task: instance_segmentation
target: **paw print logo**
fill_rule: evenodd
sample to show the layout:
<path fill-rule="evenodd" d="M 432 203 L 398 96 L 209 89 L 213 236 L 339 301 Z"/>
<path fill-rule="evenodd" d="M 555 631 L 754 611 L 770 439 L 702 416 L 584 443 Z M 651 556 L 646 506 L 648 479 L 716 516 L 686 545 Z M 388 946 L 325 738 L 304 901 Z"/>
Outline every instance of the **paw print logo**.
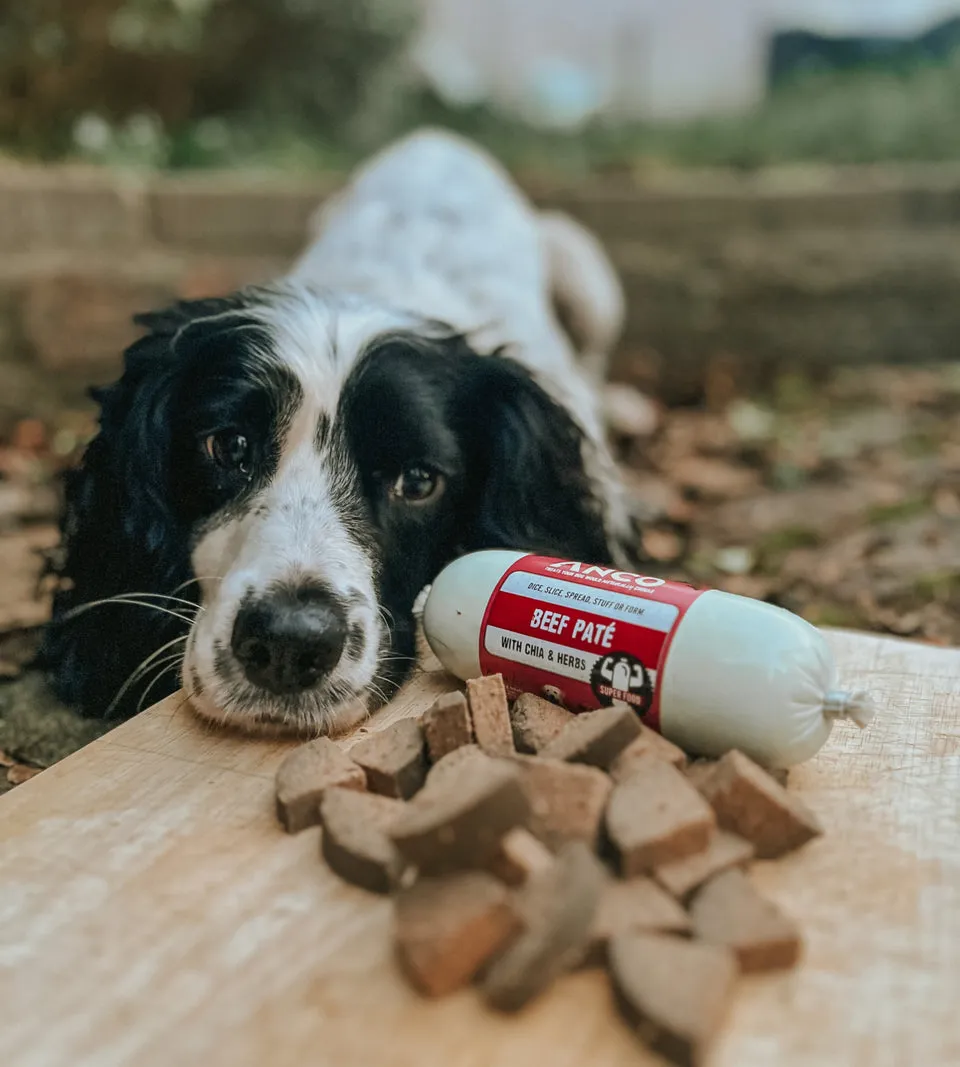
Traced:
<path fill-rule="evenodd" d="M 540 696 L 544 699 L 552 703 L 562 706 L 566 706 L 565 701 L 565 693 L 558 687 L 550 685 L 544 685 L 541 689 Z"/>

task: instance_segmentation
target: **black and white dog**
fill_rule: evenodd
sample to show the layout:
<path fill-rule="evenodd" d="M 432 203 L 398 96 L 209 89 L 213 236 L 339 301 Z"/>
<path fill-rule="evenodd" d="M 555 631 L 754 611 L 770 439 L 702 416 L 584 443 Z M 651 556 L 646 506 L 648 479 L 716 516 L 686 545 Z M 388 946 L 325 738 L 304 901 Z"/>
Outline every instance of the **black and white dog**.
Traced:
<path fill-rule="evenodd" d="M 98 393 L 101 427 L 67 486 L 59 588 L 43 654 L 60 696 L 91 714 L 132 714 L 147 696 L 158 697 L 181 681 L 200 716 L 245 728 L 317 733 L 343 729 L 385 700 L 409 671 L 415 658 L 415 601 L 443 565 L 458 554 L 488 547 L 512 547 L 629 566 L 633 530 L 600 425 L 596 387 L 606 352 L 619 331 L 623 300 L 614 274 L 594 238 L 564 216 L 538 214 L 488 156 L 452 135 L 424 130 L 376 156 L 319 215 L 313 242 L 284 280 L 221 298 L 185 303 L 137 319 L 148 333 L 126 351 L 123 377 Z"/>

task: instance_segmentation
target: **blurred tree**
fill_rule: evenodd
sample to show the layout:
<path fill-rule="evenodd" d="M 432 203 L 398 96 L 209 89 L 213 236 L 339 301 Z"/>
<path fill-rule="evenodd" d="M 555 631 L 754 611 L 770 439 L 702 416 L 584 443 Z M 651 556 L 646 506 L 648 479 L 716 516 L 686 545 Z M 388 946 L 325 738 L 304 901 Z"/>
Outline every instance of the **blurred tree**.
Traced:
<path fill-rule="evenodd" d="M 388 61 L 399 54 L 408 25 L 404 0 L 0 0 L 0 140 L 44 157 L 59 154 L 69 147 L 77 122 L 94 114 L 112 125 L 138 115 L 153 115 L 166 131 L 212 116 L 251 115 L 338 133 L 354 119 L 365 103 L 365 87 Z"/>

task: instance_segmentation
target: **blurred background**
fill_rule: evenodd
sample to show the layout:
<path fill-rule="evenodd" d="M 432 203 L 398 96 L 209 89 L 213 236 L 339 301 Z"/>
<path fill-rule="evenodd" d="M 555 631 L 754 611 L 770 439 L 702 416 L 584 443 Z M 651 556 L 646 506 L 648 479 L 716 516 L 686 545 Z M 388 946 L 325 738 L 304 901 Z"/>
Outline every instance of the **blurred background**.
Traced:
<path fill-rule="evenodd" d="M 424 123 L 448 126 L 479 140 L 504 161 L 536 202 L 574 213 L 602 237 L 623 276 L 630 316 L 607 400 L 608 421 L 633 491 L 649 519 L 643 543 L 650 570 L 768 599 L 821 624 L 876 630 L 932 642 L 960 644 L 960 0 L 426 0 L 0 0 L 0 790 L 14 785 L 104 729 L 58 707 L 28 663 L 48 607 L 41 560 L 56 542 L 57 473 L 76 459 L 94 426 L 85 386 L 116 375 L 132 312 L 173 298 L 209 295 L 276 275 L 298 250 L 314 206 L 356 162 L 395 136 Z"/>

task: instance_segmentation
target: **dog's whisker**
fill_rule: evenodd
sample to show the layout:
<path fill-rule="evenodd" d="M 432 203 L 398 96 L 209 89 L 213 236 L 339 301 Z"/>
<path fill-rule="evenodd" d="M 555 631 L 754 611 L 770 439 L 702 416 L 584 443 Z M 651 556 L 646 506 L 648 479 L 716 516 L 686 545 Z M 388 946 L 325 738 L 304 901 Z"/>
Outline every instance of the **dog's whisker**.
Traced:
<path fill-rule="evenodd" d="M 131 680 L 129 688 L 137 682 L 141 682 L 145 680 L 153 670 L 162 668 L 164 670 L 174 666 L 179 666 L 182 662 L 182 658 L 178 655 L 173 655 L 154 662 L 141 671 L 136 678 Z M 104 714 L 104 718 L 110 718 L 114 707 L 118 700 L 115 698 L 111 705 Z"/>
<path fill-rule="evenodd" d="M 187 640 L 188 635 L 184 634 L 174 638 L 147 656 L 131 673 L 109 705 L 104 714 L 109 715 L 119 703 L 132 686 L 141 678 L 150 671 L 158 658 L 178 644 Z M 182 654 L 178 652 L 173 654 L 178 659 L 182 659 Z"/>
<path fill-rule="evenodd" d="M 192 610 L 199 610 L 203 607 L 195 601 L 174 596 L 169 594 L 152 591 L 128 590 L 110 597 L 102 598 L 104 602 L 133 598 L 174 602 Z"/>
<path fill-rule="evenodd" d="M 200 575 L 202 576 L 193 577 L 181 583 L 173 589 L 173 593 L 177 593 L 182 591 L 192 585 L 207 581 L 211 582 L 216 581 L 223 581 L 225 577 L 216 575 Z"/>
<path fill-rule="evenodd" d="M 143 607 L 170 616 L 191 625 L 197 614 L 196 610 L 193 616 L 187 616 L 164 606 L 133 598 L 126 594 L 90 601 L 64 612 L 59 621 L 67 621 L 97 607 L 115 604 Z"/>
<path fill-rule="evenodd" d="M 396 681 L 384 676 L 378 671 L 369 682 L 366 687 L 368 691 L 372 692 L 385 703 L 401 688 L 402 682 Z"/>
<path fill-rule="evenodd" d="M 152 689 L 165 677 L 177 669 L 180 661 L 172 660 L 163 660 L 154 665 L 156 672 L 147 684 L 139 699 L 134 713 L 137 714 L 150 704 L 147 699 Z"/>
<path fill-rule="evenodd" d="M 163 729 L 164 736 L 169 736 L 172 732 L 176 725 L 178 713 L 190 702 L 190 695 L 185 692 L 182 699 L 178 701 L 171 714 L 167 717 Z"/>
<path fill-rule="evenodd" d="M 385 605 L 381 604 L 377 604 L 377 614 L 384 627 L 388 630 L 394 629 L 395 621 L 392 611 Z"/>
<path fill-rule="evenodd" d="M 173 654 L 155 662 L 140 672 L 137 681 L 145 681 L 154 670 L 158 670 L 158 675 L 149 684 L 144 692 L 149 692 L 158 678 L 162 676 L 168 671 L 181 665 L 183 659 L 177 654 Z M 112 714 L 109 708 L 104 714 L 104 718 L 108 721 L 112 721 Z M 143 697 L 136 711 L 141 710 Z"/>
<path fill-rule="evenodd" d="M 155 661 L 166 653 L 182 657 L 182 649 L 175 652 L 169 652 L 173 647 L 186 641 L 188 635 L 180 635 L 161 646 L 146 657 L 134 670 L 128 678 L 127 684 L 132 684 L 136 679 L 138 673 L 150 668 Z"/>
<path fill-rule="evenodd" d="M 389 703 L 389 698 L 385 692 L 376 684 L 371 682 L 367 687 L 368 694 L 374 696 L 377 700 L 383 704 Z"/>
<path fill-rule="evenodd" d="M 179 656 L 172 660 L 161 661 L 162 665 L 158 672 L 152 680 L 147 686 L 141 696 L 137 708 L 137 714 L 143 710 L 147 698 L 149 694 L 162 678 L 172 670 L 176 670 L 180 661 Z"/>
<path fill-rule="evenodd" d="M 383 674 L 378 671 L 374 676 L 374 679 L 380 681 L 396 690 L 398 690 L 403 684 L 403 680 L 398 680 Z"/>
<path fill-rule="evenodd" d="M 125 597 L 149 598 L 178 604 L 194 610 L 200 610 L 202 606 L 191 600 L 186 599 L 169 594 L 155 592 L 139 591 L 134 590 L 117 595 Z"/>

